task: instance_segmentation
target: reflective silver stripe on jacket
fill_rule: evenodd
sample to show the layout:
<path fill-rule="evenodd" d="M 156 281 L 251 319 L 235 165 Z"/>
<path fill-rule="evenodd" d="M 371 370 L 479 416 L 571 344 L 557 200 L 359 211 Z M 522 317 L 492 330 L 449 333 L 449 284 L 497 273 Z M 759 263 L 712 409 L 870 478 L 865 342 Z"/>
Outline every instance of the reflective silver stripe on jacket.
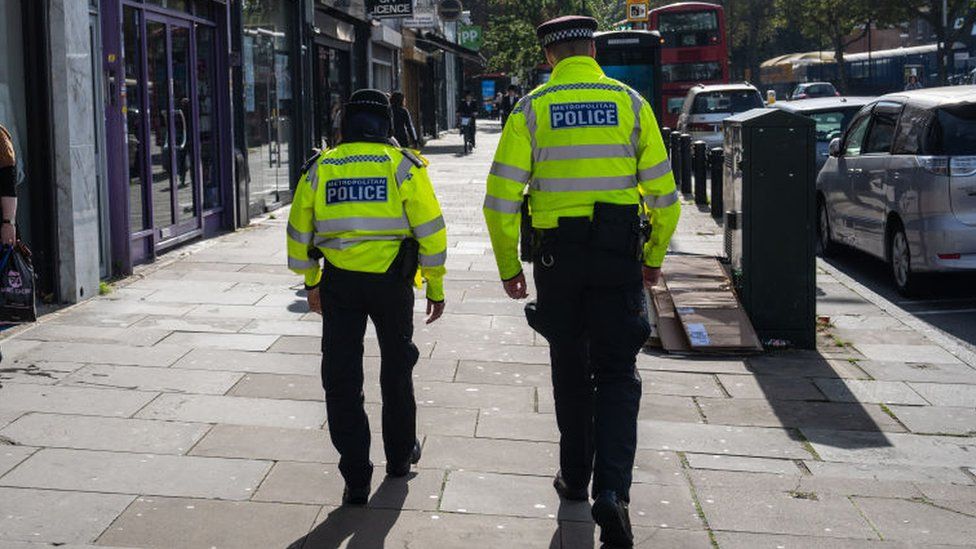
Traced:
<path fill-rule="evenodd" d="M 607 177 L 565 178 L 534 178 L 532 185 L 533 189 L 546 192 L 624 190 L 635 187 L 637 183 L 634 176 L 611 176 Z"/>
<path fill-rule="evenodd" d="M 433 255 L 420 254 L 419 261 L 420 265 L 424 267 L 434 267 L 443 266 L 446 262 L 447 252 L 445 251 Z"/>
<path fill-rule="evenodd" d="M 398 230 L 409 229 L 409 224 L 405 217 L 349 217 L 324 220 L 315 220 L 314 225 L 317 233 L 324 233 L 362 230 L 367 231 Z"/>
<path fill-rule="evenodd" d="M 317 190 L 318 184 L 318 179 L 319 163 L 314 163 L 307 173 L 307 179 L 310 185 L 310 187 L 313 193 Z"/>
<path fill-rule="evenodd" d="M 423 238 L 434 234 L 445 228 L 445 222 L 442 215 L 430 221 L 421 224 L 412 228 L 413 235 L 417 238 Z"/>
<path fill-rule="evenodd" d="M 485 197 L 484 208 L 503 213 L 512 214 L 520 212 L 522 204 L 520 201 L 512 201 L 505 199 L 492 196 L 489 195 Z"/>
<path fill-rule="evenodd" d="M 680 199 L 678 193 L 676 190 L 671 193 L 659 196 L 649 195 L 644 197 L 644 201 L 648 209 L 656 209 L 665 208 L 674 204 Z"/>
<path fill-rule="evenodd" d="M 288 268 L 294 270 L 307 270 L 315 268 L 319 268 L 320 266 L 317 260 L 301 260 L 289 257 L 288 260 Z"/>
<path fill-rule="evenodd" d="M 347 238 L 329 238 L 316 235 L 312 243 L 317 247 L 338 250 L 343 250 L 361 243 L 371 241 L 396 241 L 403 240 L 406 236 L 396 235 L 377 235 Z"/>
<path fill-rule="evenodd" d="M 530 177 L 531 173 L 515 166 L 493 161 L 489 174 L 523 183 L 527 183 Z"/>
<path fill-rule="evenodd" d="M 286 231 L 288 236 L 293 240 L 301 244 L 307 245 L 311 242 L 314 235 L 313 231 L 305 232 L 300 231 L 296 228 L 290 223 L 288 223 Z"/>
<path fill-rule="evenodd" d="M 531 99 L 527 98 L 524 101 L 523 112 L 526 123 L 527 130 L 530 136 L 530 149 L 531 147 L 533 161 L 539 161 L 536 157 L 538 153 L 538 149 L 536 136 L 538 124 L 535 112 L 532 105 Z"/>
<path fill-rule="evenodd" d="M 589 145 L 559 146 L 543 147 L 539 149 L 537 156 L 537 161 L 569 160 L 607 158 L 634 158 L 636 153 L 633 147 L 629 145 L 619 144 L 613 144 L 609 145 Z"/>
<path fill-rule="evenodd" d="M 670 160 L 666 159 L 655 165 L 642 169 L 638 171 L 638 177 L 639 181 L 648 181 L 660 178 L 666 175 L 672 171 Z"/>
<path fill-rule="evenodd" d="M 633 113 L 635 118 L 634 127 L 631 136 L 631 143 L 635 151 L 638 149 L 641 131 L 640 116 L 643 103 L 642 97 L 635 91 L 628 88 L 628 92 L 631 97 Z"/>
<path fill-rule="evenodd" d="M 398 189 L 405 181 L 411 177 L 410 173 L 414 163 L 406 157 L 403 157 L 397 168 L 395 177 Z"/>

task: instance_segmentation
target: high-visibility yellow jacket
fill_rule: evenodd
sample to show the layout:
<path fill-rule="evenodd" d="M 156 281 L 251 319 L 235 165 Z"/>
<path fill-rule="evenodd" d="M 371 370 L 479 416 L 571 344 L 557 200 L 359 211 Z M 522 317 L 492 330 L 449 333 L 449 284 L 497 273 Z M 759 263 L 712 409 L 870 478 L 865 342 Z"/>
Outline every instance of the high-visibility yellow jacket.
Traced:
<path fill-rule="evenodd" d="M 555 66 L 549 82 L 536 89 L 521 100 L 508 118 L 488 178 L 484 212 L 501 278 L 507 280 L 522 271 L 517 250 L 520 226 L 520 208 L 525 187 L 529 185 L 529 203 L 533 227 L 542 229 L 557 227 L 559 217 L 592 217 L 594 202 L 641 205 L 653 228 L 652 235 L 644 250 L 645 265 L 661 266 L 680 214 L 680 203 L 670 165 L 657 123 L 649 104 L 631 88 L 606 76 L 594 59 L 586 56 L 566 58 Z"/>
<path fill-rule="evenodd" d="M 353 142 L 340 145 L 321 154 L 301 178 L 295 193 L 287 228 L 288 267 L 305 277 L 306 286 L 318 285 L 322 271 L 318 260 L 308 252 L 316 247 L 331 265 L 344 270 L 372 273 L 386 272 L 398 254 L 402 239 L 415 237 L 420 245 L 420 270 L 427 283 L 427 298 L 442 302 L 447 242 L 445 223 L 422 157 L 386 144 L 362 142 Z"/>

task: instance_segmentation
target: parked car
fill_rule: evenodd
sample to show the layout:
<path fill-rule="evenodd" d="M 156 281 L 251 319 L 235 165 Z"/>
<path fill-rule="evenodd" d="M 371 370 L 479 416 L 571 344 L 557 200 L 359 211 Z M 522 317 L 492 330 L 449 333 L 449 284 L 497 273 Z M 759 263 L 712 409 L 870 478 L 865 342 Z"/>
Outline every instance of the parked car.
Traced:
<path fill-rule="evenodd" d="M 827 160 L 817 179 L 819 248 L 827 255 L 836 242 L 851 246 L 889 262 L 896 288 L 906 296 L 917 290 L 920 275 L 933 272 L 976 272 L 976 85 L 915 90 L 885 95 L 867 105 L 855 116 L 842 138 L 831 141 Z"/>
<path fill-rule="evenodd" d="M 722 123 L 724 119 L 735 114 L 764 106 L 763 98 L 755 87 L 747 83 L 714 85 L 698 85 L 691 88 L 685 98 L 678 121 L 678 131 L 690 134 L 695 141 L 704 140 L 709 148 L 721 146 L 723 141 Z"/>
<path fill-rule="evenodd" d="M 816 168 L 818 173 L 827 160 L 829 143 L 834 139 L 840 137 L 854 116 L 863 107 L 876 99 L 872 97 L 829 97 L 798 101 L 784 101 L 773 103 L 772 107 L 804 115 L 814 119 L 816 126 Z"/>
<path fill-rule="evenodd" d="M 793 91 L 789 100 L 798 100 L 827 97 L 833 97 L 840 96 L 833 84 L 828 82 L 811 82 L 799 84 Z"/>

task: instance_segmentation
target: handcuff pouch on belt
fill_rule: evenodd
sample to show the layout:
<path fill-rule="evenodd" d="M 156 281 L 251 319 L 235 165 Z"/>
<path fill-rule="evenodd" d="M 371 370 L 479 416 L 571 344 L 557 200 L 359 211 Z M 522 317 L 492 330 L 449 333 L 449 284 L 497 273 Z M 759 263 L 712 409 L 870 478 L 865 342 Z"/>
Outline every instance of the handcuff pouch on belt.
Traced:
<path fill-rule="evenodd" d="M 641 257 L 643 242 L 643 233 L 637 205 L 624 205 L 596 202 L 594 205 L 592 226 L 590 232 L 590 244 L 593 248 L 602 250 L 625 257 Z"/>
<path fill-rule="evenodd" d="M 390 268 L 390 273 L 396 275 L 405 280 L 414 280 L 419 266 L 419 242 L 413 238 L 407 238 L 401 241 L 400 248 L 396 258 Z"/>

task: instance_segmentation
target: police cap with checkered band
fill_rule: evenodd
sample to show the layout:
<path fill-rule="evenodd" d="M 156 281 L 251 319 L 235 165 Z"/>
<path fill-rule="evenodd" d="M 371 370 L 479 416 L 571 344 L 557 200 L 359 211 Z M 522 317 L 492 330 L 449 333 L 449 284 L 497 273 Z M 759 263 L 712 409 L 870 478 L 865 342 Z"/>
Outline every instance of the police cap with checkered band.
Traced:
<path fill-rule="evenodd" d="M 545 48 L 557 43 L 592 39 L 598 26 L 597 21 L 591 17 L 571 15 L 557 18 L 546 22 L 537 27 L 537 35 L 541 44 Z"/>

